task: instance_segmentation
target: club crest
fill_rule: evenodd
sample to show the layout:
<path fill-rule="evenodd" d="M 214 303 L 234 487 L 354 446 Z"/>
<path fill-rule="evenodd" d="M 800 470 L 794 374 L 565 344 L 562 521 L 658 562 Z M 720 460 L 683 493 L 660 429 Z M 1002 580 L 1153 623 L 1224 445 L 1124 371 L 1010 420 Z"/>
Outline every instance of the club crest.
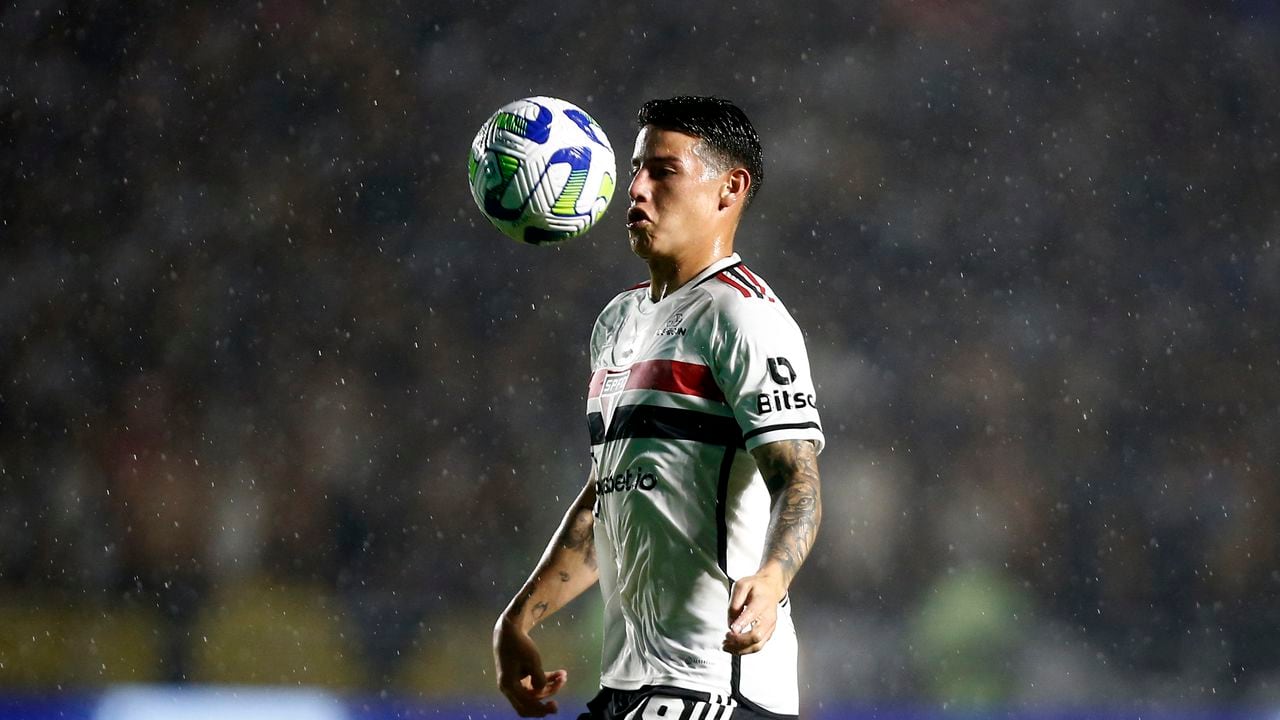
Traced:
<path fill-rule="evenodd" d="M 622 391 L 625 389 L 631 370 L 629 369 L 621 371 L 607 371 L 601 389 L 600 398 L 602 414 L 606 429 L 609 428 Z"/>

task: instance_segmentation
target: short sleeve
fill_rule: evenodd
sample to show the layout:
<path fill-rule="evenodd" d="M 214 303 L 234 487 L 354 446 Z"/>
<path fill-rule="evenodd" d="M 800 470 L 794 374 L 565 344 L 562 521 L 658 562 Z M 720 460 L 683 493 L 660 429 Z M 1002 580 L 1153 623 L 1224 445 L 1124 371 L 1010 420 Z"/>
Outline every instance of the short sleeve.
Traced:
<path fill-rule="evenodd" d="M 733 411 L 748 450 L 779 440 L 813 440 L 820 453 L 825 443 L 817 406 L 817 397 L 802 333 L 781 303 L 733 299 L 720 305 L 716 317 L 717 327 L 710 344 L 711 364 L 716 380 Z"/>

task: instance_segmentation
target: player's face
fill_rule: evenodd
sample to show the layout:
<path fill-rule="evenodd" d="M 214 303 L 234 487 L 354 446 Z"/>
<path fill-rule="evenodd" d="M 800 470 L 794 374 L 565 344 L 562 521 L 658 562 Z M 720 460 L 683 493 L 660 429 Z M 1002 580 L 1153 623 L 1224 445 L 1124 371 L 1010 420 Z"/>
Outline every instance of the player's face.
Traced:
<path fill-rule="evenodd" d="M 632 179 L 629 190 L 630 206 L 626 219 L 632 250 L 642 258 L 662 257 L 677 258 L 692 244 L 711 239 L 724 181 L 723 175 L 711 172 L 695 151 L 699 138 L 680 132 L 645 125 L 638 134 L 632 159 Z"/>

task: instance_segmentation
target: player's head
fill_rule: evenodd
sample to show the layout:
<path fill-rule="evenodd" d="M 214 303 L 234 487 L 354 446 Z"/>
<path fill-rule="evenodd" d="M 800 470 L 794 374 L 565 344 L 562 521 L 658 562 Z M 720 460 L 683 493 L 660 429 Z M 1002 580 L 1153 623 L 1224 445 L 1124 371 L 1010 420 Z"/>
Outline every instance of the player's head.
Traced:
<path fill-rule="evenodd" d="M 723 173 L 734 167 L 744 167 L 751 177 L 744 206 L 753 199 L 761 186 L 764 178 L 763 153 L 758 134 L 744 112 L 730 101 L 718 97 L 702 96 L 678 96 L 672 98 L 651 100 L 643 104 L 637 115 L 637 125 L 642 128 L 648 126 L 681 132 L 701 139 L 694 149 L 711 173 Z"/>

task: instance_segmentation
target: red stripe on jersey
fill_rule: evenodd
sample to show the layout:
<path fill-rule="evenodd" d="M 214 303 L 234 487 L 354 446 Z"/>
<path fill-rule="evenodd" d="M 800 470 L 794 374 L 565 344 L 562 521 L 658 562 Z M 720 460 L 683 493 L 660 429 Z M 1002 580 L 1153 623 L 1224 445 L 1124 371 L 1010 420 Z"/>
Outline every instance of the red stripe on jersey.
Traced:
<path fill-rule="evenodd" d="M 632 364 L 625 390 L 648 389 L 687 395 L 723 402 L 724 396 L 708 367 L 693 363 L 671 360 L 650 360 Z M 604 382 L 609 372 L 603 368 L 593 374 L 589 387 L 589 397 L 594 398 L 601 394 Z"/>
<path fill-rule="evenodd" d="M 588 398 L 598 397 L 601 393 L 604 381 L 607 374 L 607 370 L 601 369 L 592 374 L 589 384 L 589 391 Z"/>
<path fill-rule="evenodd" d="M 652 360 L 634 364 L 626 385 L 627 389 L 650 389 L 700 397 L 723 402 L 724 397 L 709 368 L 703 365 L 673 360 Z"/>
<path fill-rule="evenodd" d="M 744 265 L 739 265 L 738 267 L 744 274 L 755 286 L 759 290 L 762 295 L 766 296 L 770 302 L 776 302 L 776 300 L 769 292 L 761 280 L 756 276 Z"/>
<path fill-rule="evenodd" d="M 644 281 L 646 282 L 639 283 L 629 288 L 628 287 L 628 291 L 632 291 L 648 287 L 651 285 L 651 281 Z"/>
<path fill-rule="evenodd" d="M 738 291 L 744 297 L 748 298 L 752 295 L 746 288 L 722 272 L 716 275 L 715 277 L 722 282 L 729 285 Z"/>

